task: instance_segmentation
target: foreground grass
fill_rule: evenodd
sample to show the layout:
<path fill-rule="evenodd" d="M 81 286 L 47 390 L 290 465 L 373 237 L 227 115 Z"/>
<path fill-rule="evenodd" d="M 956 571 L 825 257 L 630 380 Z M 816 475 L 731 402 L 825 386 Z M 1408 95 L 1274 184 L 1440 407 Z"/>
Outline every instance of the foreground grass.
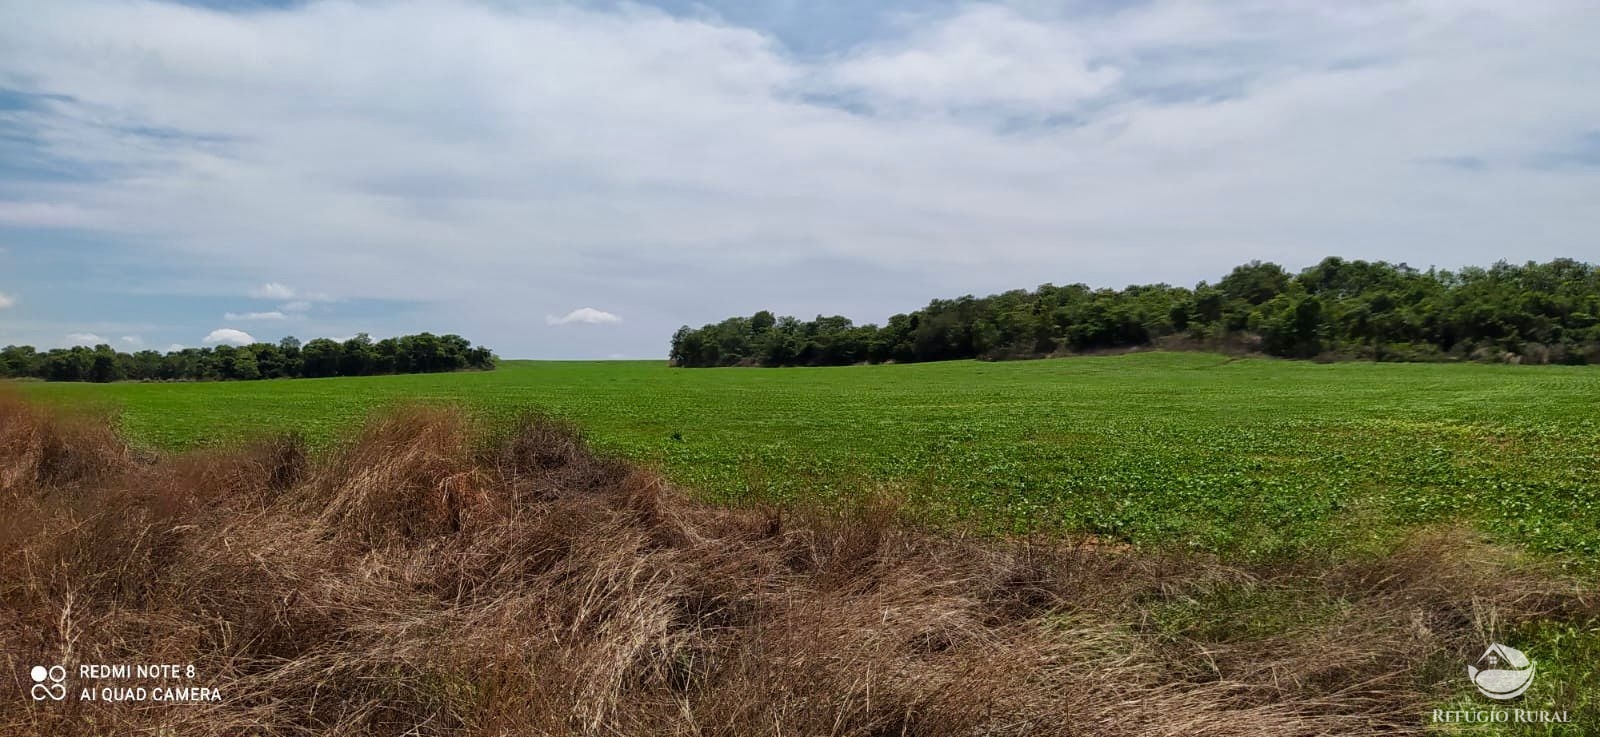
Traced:
<path fill-rule="evenodd" d="M 1579 564 L 1600 557 L 1600 371 L 1591 367 L 1409 364 L 1318 364 L 1195 354 L 1146 353 L 1112 357 L 1003 363 L 962 362 L 845 368 L 676 370 L 655 362 L 506 362 L 496 372 L 244 383 L 82 385 L 26 384 L 29 396 L 56 404 L 120 407 L 122 429 L 136 442 L 170 451 L 286 430 L 304 434 L 316 446 L 345 434 L 369 411 L 402 400 L 461 400 L 485 415 L 507 416 L 530 406 L 579 422 L 599 448 L 656 466 L 674 481 L 716 501 L 838 500 L 868 489 L 903 497 L 908 509 L 929 520 L 963 522 L 1000 532 L 1084 532 L 1143 545 L 1172 545 L 1257 559 L 1381 550 L 1415 526 L 1461 519 L 1491 536 Z"/>
<path fill-rule="evenodd" d="M 288 440 L 153 459 L 132 452 L 100 422 L 64 420 L 0 395 L 0 607 L 0 634 L 16 694 L 28 694 L 30 664 L 178 663 L 196 670 L 178 685 L 218 688 L 218 697 L 190 703 L 80 698 L 81 688 L 174 686 L 172 680 L 77 678 L 63 701 L 0 700 L 0 732 L 9 735 L 183 734 L 498 735 L 834 735 L 840 737 L 998 735 L 1370 735 L 1429 732 L 1435 707 L 1495 708 L 1472 694 L 1461 672 L 1488 640 L 1510 638 L 1539 661 L 1540 679 L 1516 707 L 1562 709 L 1572 721 L 1535 731 L 1493 727 L 1482 734 L 1591 734 L 1600 721 L 1593 695 L 1599 607 L 1593 582 L 1454 526 L 1416 531 L 1388 552 L 1333 561 L 1231 563 L 1197 552 L 963 536 L 912 525 L 882 499 L 833 508 L 731 509 L 683 497 L 652 473 L 593 453 L 569 430 L 535 418 L 486 428 L 446 406 L 381 415 L 320 453 Z"/>

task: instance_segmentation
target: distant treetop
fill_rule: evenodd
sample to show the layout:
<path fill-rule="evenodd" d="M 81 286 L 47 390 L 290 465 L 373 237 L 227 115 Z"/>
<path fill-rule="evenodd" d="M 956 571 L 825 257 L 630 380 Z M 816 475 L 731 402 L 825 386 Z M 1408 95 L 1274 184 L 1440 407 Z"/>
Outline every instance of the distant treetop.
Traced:
<path fill-rule="evenodd" d="M 458 335 L 415 334 L 374 341 L 364 332 L 342 342 L 321 338 L 303 344 L 295 337 L 285 337 L 275 344 L 262 342 L 237 347 L 225 345 L 212 348 L 189 348 L 164 354 L 151 350 L 122 353 L 105 344 L 37 352 L 32 346 L 7 346 L 0 350 L 0 377 L 30 377 L 56 381 L 179 380 L 242 380 L 442 372 L 467 369 L 492 370 L 497 359 L 488 347 L 476 346 Z"/>
<path fill-rule="evenodd" d="M 1519 265 L 1500 262 L 1488 268 L 1420 271 L 1404 264 L 1328 258 L 1294 276 L 1277 264 L 1256 261 L 1236 267 L 1214 285 L 1203 282 L 1191 289 L 1163 284 L 1129 286 L 1121 290 L 1045 284 L 1032 291 L 1016 290 L 980 298 L 935 299 L 919 311 L 891 316 L 884 325 L 857 325 L 842 315 L 804 320 L 764 311 L 693 329 L 685 325 L 672 336 L 670 357 L 676 366 L 804 366 L 967 359 L 1014 359 L 1149 346 L 1247 351 L 1292 358 L 1399 360 L 1495 360 L 1568 363 L 1600 362 L 1600 268 L 1569 259 Z"/>

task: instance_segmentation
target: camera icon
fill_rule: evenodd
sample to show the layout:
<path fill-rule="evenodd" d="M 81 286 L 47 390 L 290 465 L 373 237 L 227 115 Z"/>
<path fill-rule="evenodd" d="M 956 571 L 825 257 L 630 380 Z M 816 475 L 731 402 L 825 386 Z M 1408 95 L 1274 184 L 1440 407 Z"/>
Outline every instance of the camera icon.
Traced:
<path fill-rule="evenodd" d="M 59 701 L 63 700 L 66 694 L 66 689 L 64 682 L 66 672 L 64 667 L 59 665 L 47 667 L 40 665 L 32 666 L 30 674 L 34 682 L 31 692 L 34 701 L 50 700 Z"/>

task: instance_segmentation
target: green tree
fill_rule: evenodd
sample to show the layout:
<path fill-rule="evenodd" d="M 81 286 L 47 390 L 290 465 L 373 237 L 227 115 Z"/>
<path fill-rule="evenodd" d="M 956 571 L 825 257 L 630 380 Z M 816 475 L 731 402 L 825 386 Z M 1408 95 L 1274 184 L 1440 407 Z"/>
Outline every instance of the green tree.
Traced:
<path fill-rule="evenodd" d="M 301 349 L 302 376 L 310 378 L 338 376 L 342 354 L 342 346 L 329 338 L 317 338 L 306 343 Z"/>

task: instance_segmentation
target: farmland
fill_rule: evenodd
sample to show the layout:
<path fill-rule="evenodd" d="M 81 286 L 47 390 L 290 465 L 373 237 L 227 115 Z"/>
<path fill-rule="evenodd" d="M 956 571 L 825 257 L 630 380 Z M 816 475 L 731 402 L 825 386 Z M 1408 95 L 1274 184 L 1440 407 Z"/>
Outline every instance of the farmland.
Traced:
<path fill-rule="evenodd" d="M 899 497 L 910 514 L 929 521 L 1008 533 L 1085 534 L 1147 546 L 1211 551 L 1249 561 L 1384 549 L 1411 528 L 1460 520 L 1497 539 L 1579 565 L 1600 553 L 1600 372 L 1590 367 L 1453 364 L 1321 364 L 1186 353 L 1139 353 L 1120 356 L 1005 363 L 960 362 L 826 368 L 673 370 L 658 362 L 503 362 L 496 372 L 192 384 L 21 384 L 26 395 L 49 404 L 119 410 L 120 429 L 136 444 L 158 450 L 181 450 L 285 432 L 300 432 L 314 445 L 328 445 L 356 426 L 371 410 L 404 401 L 462 403 L 489 424 L 529 409 L 574 421 L 597 447 L 653 466 L 699 497 L 722 502 L 837 502 L 872 493 Z"/>
<path fill-rule="evenodd" d="M 757 733 L 780 717 L 795 733 L 900 734 L 915 719 L 930 734 L 991 733 L 995 717 L 1038 726 L 1062 712 L 1140 724 L 1141 734 L 1588 734 L 1600 718 L 1600 618 L 1594 593 L 1600 511 L 1600 368 L 1555 366 L 1313 363 L 1178 352 L 1051 360 L 771 369 L 672 369 L 659 362 L 506 362 L 491 372 L 216 383 L 17 383 L 27 404 L 0 393 L 0 469 L 0 508 L 20 532 L 2 542 L 16 623 L 0 636 L 21 643 L 56 625 L 69 601 L 94 653 L 182 653 L 238 701 L 213 705 L 206 718 L 217 735 L 260 724 L 375 734 L 374 725 L 443 723 L 456 733 L 557 733 L 577 719 L 650 726 L 634 733 L 689 733 L 684 724 L 723 719 L 730 734 Z M 1489 641 L 1514 644 L 1537 660 L 1538 682 L 1515 706 L 1562 715 L 1559 725 L 1437 725 L 1430 713 L 1484 713 L 1486 704 L 1462 673 Z M 60 734 L 74 715 L 37 709 L 0 712 L 17 733 Z M 174 716 L 159 710 L 87 703 L 84 714 L 152 725 Z M 193 637 L 192 620 L 252 634 L 232 649 Z M 1050 665 L 1065 651 L 1118 664 L 1111 673 Z M 41 642 L 22 657 L 45 663 L 55 646 Z M 246 447 L 231 446 L 289 433 L 304 439 Z M 571 423 L 566 428 L 521 416 L 530 410 Z M 114 411 L 120 440 L 93 416 Z M 870 698 L 856 689 L 867 672 L 877 674 Z M 601 455 L 571 439 L 576 426 Z"/>

